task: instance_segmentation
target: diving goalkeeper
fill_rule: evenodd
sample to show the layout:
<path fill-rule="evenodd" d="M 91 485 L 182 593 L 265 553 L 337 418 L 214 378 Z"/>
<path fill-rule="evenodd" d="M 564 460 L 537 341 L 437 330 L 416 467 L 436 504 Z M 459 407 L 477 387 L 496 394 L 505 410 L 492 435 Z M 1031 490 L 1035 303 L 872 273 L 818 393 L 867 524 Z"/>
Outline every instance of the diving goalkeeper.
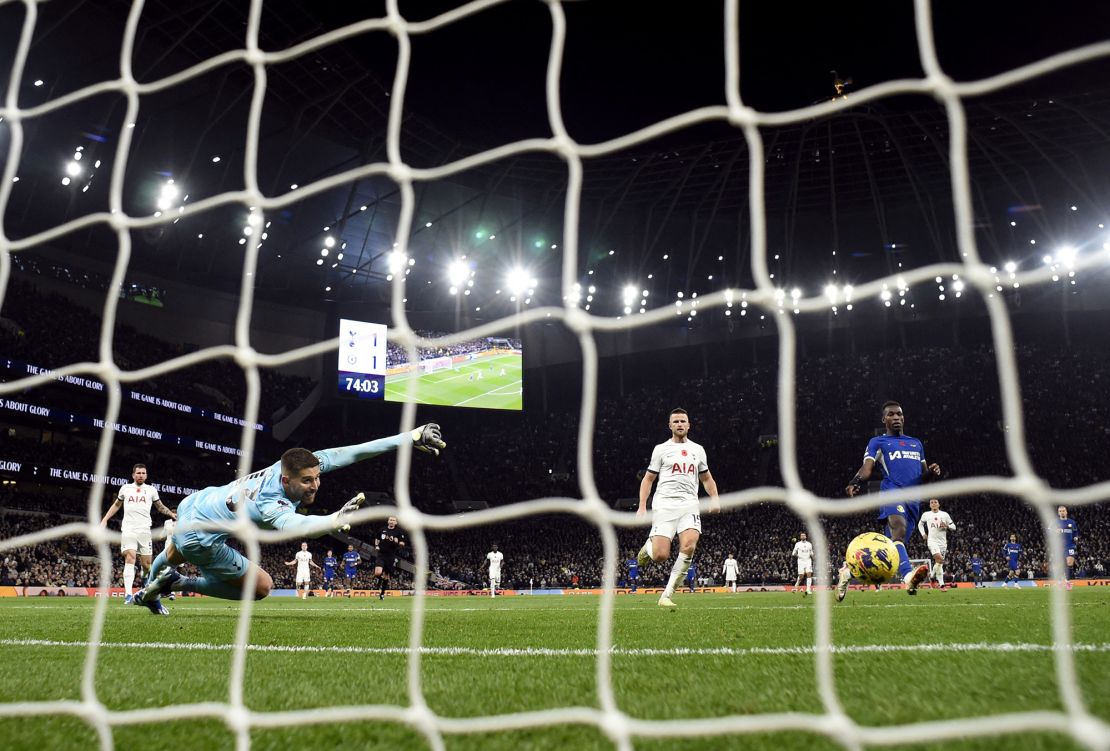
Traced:
<path fill-rule="evenodd" d="M 320 475 L 399 448 L 406 441 L 411 441 L 415 449 L 436 455 L 446 446 L 438 424 L 429 423 L 412 431 L 355 445 L 312 452 L 302 448 L 289 448 L 275 464 L 224 486 L 205 488 L 185 498 L 179 505 L 176 531 L 151 566 L 147 586 L 134 596 L 134 604 L 146 607 L 159 616 L 170 614 L 159 598 L 173 591 L 195 592 L 224 599 L 240 599 L 249 576 L 255 579 L 254 599 L 262 599 L 271 592 L 273 581 L 270 574 L 225 543 L 231 529 L 203 530 L 181 528 L 200 523 L 213 523 L 230 526 L 236 521 L 238 504 L 245 503 L 251 521 L 262 529 L 296 529 L 301 536 L 318 537 L 330 532 L 350 528 L 346 520 L 362 504 L 362 493 L 346 503 L 338 512 L 325 516 L 303 516 L 296 513 L 298 506 L 311 506 L 320 486 Z M 193 563 L 201 571 L 199 576 L 182 576 L 173 568 L 185 562 Z"/>

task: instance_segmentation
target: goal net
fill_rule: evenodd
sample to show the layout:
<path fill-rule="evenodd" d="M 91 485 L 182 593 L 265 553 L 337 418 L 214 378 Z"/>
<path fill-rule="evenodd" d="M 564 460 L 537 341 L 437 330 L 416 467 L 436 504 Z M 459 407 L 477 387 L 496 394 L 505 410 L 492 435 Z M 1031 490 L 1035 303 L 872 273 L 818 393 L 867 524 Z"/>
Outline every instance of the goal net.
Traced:
<path fill-rule="evenodd" d="M 821 704 L 813 713 L 731 714 L 711 718 L 650 720 L 635 716 L 622 706 L 614 686 L 616 579 L 619 559 L 617 530 L 642 526 L 632 513 L 615 510 L 601 498 L 595 482 L 594 441 L 598 399 L 598 335 L 664 324 L 679 314 L 693 316 L 739 303 L 772 321 L 778 336 L 777 452 L 784 486 L 725 489 L 721 505 L 732 510 L 768 502 L 784 505 L 804 523 L 819 555 L 830 548 L 823 521 L 878 508 L 877 496 L 842 499 L 816 497 L 801 481 L 796 408 L 797 323 L 783 308 L 784 295 L 771 267 L 764 181 L 771 157 L 762 128 L 807 122 L 899 95 L 925 95 L 941 103 L 949 132 L 947 155 L 959 260 L 900 270 L 854 287 L 790 298 L 796 315 L 826 314 L 832 306 L 887 300 L 892 292 L 955 276 L 979 295 L 990 319 L 1011 477 L 971 476 L 941 481 L 932 493 L 941 500 L 969 494 L 1004 493 L 1023 499 L 1042 519 L 1052 579 L 1063 580 L 1063 551 L 1057 535 L 1049 534 L 1057 503 L 1080 507 L 1110 500 L 1110 482 L 1067 491 L 1051 489 L 1034 470 L 1027 447 L 1010 316 L 997 287 L 997 271 L 984 261 L 975 237 L 965 111 L 967 100 L 1110 55 L 1110 42 L 1085 46 L 988 78 L 961 83 L 951 79 L 938 59 L 929 1 L 912 4 L 923 78 L 890 81 L 858 90 L 851 96 L 784 112 L 757 112 L 740 97 L 739 0 L 725 1 L 721 27 L 725 86 L 722 104 L 694 109 L 600 143 L 579 143 L 565 125 L 560 90 L 569 27 L 563 2 L 547 2 L 552 29 L 545 83 L 547 114 L 553 135 L 506 144 L 429 169 L 405 163 L 401 143 L 413 40 L 447 26 L 480 19 L 496 2 L 477 0 L 427 20 L 409 21 L 392 0 L 383 16 L 363 19 L 284 49 L 262 49 L 259 30 L 265 0 L 252 0 L 240 45 L 169 77 L 136 81 L 131 59 L 145 3 L 135 0 L 124 18 L 118 76 L 29 106 L 20 97 L 33 77 L 28 60 L 42 9 L 36 0 L 0 2 L 5 19 L 19 18 L 1 116 L 6 143 L 0 187 L 0 303 L 20 255 L 74 231 L 95 226 L 111 234 L 118 250 L 110 286 L 120 290 L 127 279 L 134 235 L 229 206 L 272 218 L 297 201 L 374 175 L 396 183 L 401 207 L 394 248 L 403 258 L 413 238 L 420 185 L 530 152 L 560 159 L 566 184 L 563 236 L 560 241 L 562 306 L 528 309 L 460 333 L 425 339 L 416 334 L 407 312 L 405 275 L 391 274 L 392 339 L 407 348 L 409 363 L 421 363 L 419 350 L 486 339 L 493 347 L 515 349 L 516 331 L 533 323 L 558 322 L 573 334 L 581 348 L 582 397 L 576 453 L 581 499 L 547 498 L 443 517 L 416 509 L 410 497 L 411 446 L 399 450 L 394 486 L 396 505 L 360 510 L 355 522 L 370 522 L 394 512 L 412 537 L 416 585 L 404 671 L 409 700 L 405 707 L 368 703 L 299 711 L 261 711 L 251 707 L 243 690 L 255 604 L 249 587 L 242 602 L 230 665 L 227 702 L 195 704 L 182 697 L 148 710 L 111 710 L 98 698 L 96 683 L 109 600 L 97 598 L 88 632 L 80 700 L 0 703 L 0 717 L 75 717 L 95 729 L 102 749 L 111 749 L 122 726 L 208 717 L 227 724 L 241 750 L 251 747 L 253 730 L 376 720 L 405 723 L 433 749 L 444 749 L 455 736 L 573 724 L 595 727 L 622 751 L 645 739 L 714 737 L 797 731 L 821 735 L 846 748 L 928 743 L 1040 731 L 1069 738 L 1083 748 L 1107 750 L 1110 726 L 1090 711 L 1079 685 L 1067 594 L 1061 587 L 1051 591 L 1051 646 L 1061 708 L 875 727 L 853 720 L 838 693 L 828 568 L 818 566 L 812 668 Z M 426 697 L 423 675 L 429 565 L 425 534 L 554 513 L 574 515 L 597 527 L 604 558 L 603 592 L 597 604 L 596 706 L 582 706 L 569 695 L 560 709 L 455 718 L 433 710 Z M 608 317 L 592 314 L 583 299 L 581 223 L 583 172 L 588 162 L 708 123 L 728 123 L 748 146 L 751 288 L 720 291 L 631 315 Z M 257 158 L 268 75 L 274 68 L 369 31 L 393 36 L 398 49 L 385 138 L 388 158 L 270 194 L 260 184 Z M 127 211 L 123 183 L 144 98 L 173 92 L 174 87 L 228 64 L 247 66 L 253 77 L 241 188 L 149 216 Z M 109 92 L 126 101 L 118 145 L 109 161 L 109 208 L 27 236 L 13 237 L 8 206 L 22 166 L 40 155 L 29 152 L 26 133 L 29 123 L 60 114 L 73 104 Z M 230 355 L 244 372 L 246 387 L 238 473 L 251 473 L 264 370 L 337 351 L 334 338 L 267 356 L 249 338 L 263 233 L 257 231 L 245 235 L 235 345 L 192 352 L 137 371 L 119 367 L 112 344 L 120 298 L 110 293 L 104 299 L 98 359 L 0 383 L 0 396 L 9 397 L 61 377 L 86 377 L 104 382 L 107 402 L 94 473 L 107 478 L 124 394 L 136 382 Z M 87 537 L 99 558 L 101 592 L 107 591 L 117 535 L 97 525 L 104 503 L 103 484 L 89 492 L 87 520 L 0 541 L 0 552 L 78 534 Z M 294 535 L 255 530 L 241 505 L 239 535 L 254 560 L 262 543 L 294 540 Z M 1049 284 L 1054 271 L 1048 267 L 1010 275 L 1026 288 Z M 401 410 L 401 432 L 415 428 L 416 406 L 410 402 Z M 1070 260 L 1076 271 L 1106 262 L 1093 254 Z M 915 500 L 915 490 L 884 493 L 883 503 Z M 425 373 L 451 362 L 446 359 L 421 362 Z"/>

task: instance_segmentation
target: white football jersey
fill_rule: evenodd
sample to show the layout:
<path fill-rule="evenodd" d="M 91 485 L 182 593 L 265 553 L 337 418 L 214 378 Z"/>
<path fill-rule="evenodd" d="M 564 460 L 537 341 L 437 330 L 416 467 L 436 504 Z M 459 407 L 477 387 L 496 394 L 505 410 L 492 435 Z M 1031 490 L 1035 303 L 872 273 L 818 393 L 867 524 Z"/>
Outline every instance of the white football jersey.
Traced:
<path fill-rule="evenodd" d="M 726 580 L 736 580 L 738 573 L 738 561 L 734 559 L 725 559 L 723 572 Z"/>
<path fill-rule="evenodd" d="M 812 560 L 813 554 L 813 547 L 811 542 L 807 540 L 803 541 L 799 541 L 796 543 L 792 552 L 792 556 L 797 556 L 800 561 L 808 561 Z"/>
<path fill-rule="evenodd" d="M 649 465 L 648 470 L 658 475 L 652 507 L 655 510 L 681 510 L 692 506 L 696 512 L 700 474 L 708 471 L 706 453 L 702 446 L 688 439 L 678 444 L 672 439 L 654 447 Z"/>
<path fill-rule="evenodd" d="M 491 576 L 495 576 L 500 574 L 501 565 L 504 557 L 501 551 L 491 552 L 487 553 L 487 559 L 489 562 L 489 571 Z"/>
<path fill-rule="evenodd" d="M 120 531 L 131 532 L 149 532 L 152 526 L 151 509 L 153 503 L 160 500 L 158 492 L 154 487 L 149 484 L 138 485 L 134 483 L 129 483 L 122 486 L 118 493 L 117 498 L 123 505 L 124 513 Z"/>
<path fill-rule="evenodd" d="M 309 563 L 312 559 L 312 555 L 309 551 L 301 550 L 294 555 L 297 562 L 297 575 L 303 575 L 307 576 L 309 573 Z"/>
<path fill-rule="evenodd" d="M 927 540 L 930 542 L 938 542 L 946 545 L 947 539 L 947 530 L 955 528 L 954 522 L 946 511 L 941 510 L 936 512 L 930 511 L 923 512 L 918 529 L 924 533 L 927 532 Z M 941 528 L 942 522 L 947 528 Z"/>

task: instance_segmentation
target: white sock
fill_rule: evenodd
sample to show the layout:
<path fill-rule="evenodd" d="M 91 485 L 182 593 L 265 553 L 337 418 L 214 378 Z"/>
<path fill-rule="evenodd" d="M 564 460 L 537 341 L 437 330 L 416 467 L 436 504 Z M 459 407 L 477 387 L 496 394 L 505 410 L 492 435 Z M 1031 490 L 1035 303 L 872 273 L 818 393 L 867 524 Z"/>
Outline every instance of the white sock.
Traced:
<path fill-rule="evenodd" d="M 123 571 L 123 577 L 125 592 L 127 596 L 131 596 L 133 593 L 133 586 L 135 578 L 135 565 L 133 564 L 125 563 Z"/>
<path fill-rule="evenodd" d="M 806 589 L 807 593 L 812 593 L 812 577 L 807 577 L 806 580 Z"/>
<path fill-rule="evenodd" d="M 940 586 L 944 586 L 944 573 L 943 564 L 937 562 L 934 567 L 934 574 L 937 581 Z"/>
<path fill-rule="evenodd" d="M 662 597 L 669 599 L 673 596 L 677 583 L 684 580 L 692 559 L 692 556 L 680 552 L 677 557 L 672 569 L 669 580 Z"/>

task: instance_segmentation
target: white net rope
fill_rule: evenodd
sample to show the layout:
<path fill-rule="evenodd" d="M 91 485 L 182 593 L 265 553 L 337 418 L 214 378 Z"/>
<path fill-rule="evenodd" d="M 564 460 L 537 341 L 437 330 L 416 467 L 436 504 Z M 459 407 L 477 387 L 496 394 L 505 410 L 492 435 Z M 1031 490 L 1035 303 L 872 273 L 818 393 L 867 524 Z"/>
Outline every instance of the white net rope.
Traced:
<path fill-rule="evenodd" d="M 817 551 L 829 550 L 819 515 L 848 515 L 880 505 L 874 497 L 848 500 L 814 497 L 800 481 L 795 446 L 795 327 L 789 315 L 781 315 L 767 266 L 763 139 L 758 128 L 802 122 L 893 95 L 924 93 L 944 106 L 950 130 L 949 158 L 961 263 L 934 264 L 863 284 L 852 292 L 855 302 L 879 296 L 885 284 L 911 285 L 955 273 L 977 288 L 989 314 L 1002 399 L 1006 449 L 1013 477 L 980 476 L 948 480 L 934 486 L 932 495 L 942 498 L 978 493 L 1005 493 L 1021 498 L 1038 512 L 1044 528 L 1052 578 L 1063 579 L 1063 553 L 1058 535 L 1050 534 L 1056 504 L 1085 505 L 1110 499 L 1110 481 L 1072 490 L 1053 490 L 1034 472 L 1027 449 L 1010 322 L 1003 299 L 991 295 L 995 277 L 980 259 L 973 234 L 964 99 L 990 93 L 1029 79 L 1110 54 L 1110 41 L 1079 48 L 982 80 L 958 83 L 947 76 L 937 60 L 929 0 L 915 0 L 916 36 L 925 78 L 885 82 L 856 92 L 852 98 L 779 113 L 756 112 L 742 102 L 739 86 L 738 0 L 728 0 L 724 10 L 726 105 L 699 108 L 603 143 L 576 144 L 564 126 L 558 89 L 567 31 L 562 4 L 549 1 L 553 29 L 546 79 L 547 110 L 553 137 L 518 141 L 431 169 L 413 169 L 401 159 L 402 110 L 410 63 L 410 39 L 500 4 L 498 0 L 479 0 L 423 22 L 408 22 L 390 0 L 385 17 L 360 21 L 281 51 L 262 51 L 258 42 L 263 0 L 252 0 L 243 48 L 215 56 L 175 75 L 145 84 L 134 80 L 131 57 L 144 2 L 132 3 L 121 48 L 119 77 L 27 109 L 19 108 L 17 98 L 38 15 L 37 0 L 10 0 L 23 5 L 25 15 L 0 117 L 9 125 L 10 143 L 0 190 L 0 304 L 8 285 L 12 255 L 83 228 L 106 224 L 117 236 L 118 254 L 110 289 L 119 289 L 129 265 L 132 232 L 232 203 L 274 212 L 310 196 L 371 175 L 385 175 L 400 187 L 399 251 L 407 250 L 415 205 L 414 184 L 447 178 L 486 163 L 530 152 L 550 153 L 565 161 L 568 179 L 564 217 L 562 290 L 568 301 L 578 269 L 578 230 L 584 162 L 707 121 L 727 122 L 743 132 L 749 149 L 752 289 L 706 295 L 699 308 L 721 307 L 740 291 L 774 318 L 780 339 L 778 383 L 779 456 L 785 487 L 760 487 L 721 495 L 723 509 L 769 501 L 783 503 L 805 522 Z M 135 711 L 111 711 L 96 697 L 95 679 L 108 598 L 97 597 L 83 672 L 80 701 L 16 702 L 0 705 L 0 718 L 71 714 L 96 729 L 102 750 L 114 748 L 112 727 L 202 717 L 222 719 L 235 735 L 238 749 L 250 748 L 252 729 L 378 719 L 404 723 L 421 733 L 434 750 L 444 749 L 444 734 L 492 732 L 567 724 L 595 725 L 621 750 L 632 748 L 634 737 L 706 736 L 794 730 L 820 733 L 850 749 L 1035 731 L 1064 734 L 1090 749 L 1110 749 L 1110 725 L 1088 712 L 1078 685 L 1066 592 L 1057 586 L 1051 594 L 1052 652 L 1063 711 L 1037 711 L 879 727 L 858 725 L 844 710 L 835 687 L 827 566 L 818 567 L 813 658 L 823 713 L 785 713 L 658 721 L 633 718 L 620 709 L 612 685 L 614 587 L 618 560 L 616 527 L 638 525 L 632 514 L 613 511 L 597 494 L 592 466 L 598 361 L 594 332 L 655 325 L 675 316 L 670 306 L 621 320 L 591 316 L 568 303 L 566 307 L 537 309 L 434 341 L 442 345 L 498 334 L 551 316 L 575 332 L 581 345 L 583 389 L 577 451 L 582 499 L 548 498 L 470 513 L 461 520 L 424 514 L 413 506 L 408 490 L 411 446 L 400 450 L 395 481 L 396 507 L 360 511 L 355 520 L 364 522 L 394 512 L 413 536 L 416 586 L 407 655 L 409 704 L 331 707 L 305 712 L 258 712 L 244 704 L 243 687 L 253 604 L 253 581 L 244 594 L 233 651 L 226 703 L 179 704 Z M 604 551 L 604 580 L 598 616 L 596 682 L 600 708 L 578 706 L 494 716 L 443 717 L 429 708 L 422 689 L 421 668 L 428 562 L 424 531 L 483 525 L 543 513 L 572 513 L 599 526 Z M 9 239 L 3 223 L 23 149 L 24 123 L 98 94 L 114 92 L 127 97 L 126 124 L 137 121 L 141 95 L 162 91 L 218 68 L 237 63 L 250 65 L 254 76 L 244 164 L 244 189 L 196 202 L 172 217 L 130 216 L 123 211 L 123 186 L 134 131 L 123 127 L 112 170 L 108 213 L 91 214 L 18 241 Z M 387 135 L 388 162 L 365 165 L 300 187 L 296 192 L 267 198 L 258 187 L 257 156 L 268 67 L 372 30 L 388 33 L 397 39 L 398 53 Z M 122 386 L 219 357 L 233 357 L 244 371 L 248 388 L 244 418 L 248 426 L 258 420 L 261 367 L 274 367 L 336 350 L 335 339 L 275 355 L 262 355 L 251 347 L 252 279 L 257 268 L 259 233 L 247 239 L 234 346 L 213 347 L 132 372 L 118 368 L 112 348 L 118 297 L 106 295 L 98 359 L 0 385 L 2 395 L 45 384 L 58 375 L 88 375 L 104 381 L 108 397 L 105 426 L 118 420 Z M 76 534 L 87 535 L 99 552 L 102 596 L 111 579 L 111 546 L 120 536 L 98 526 L 104 486 L 97 484 L 89 495 L 88 522 L 68 524 L 0 542 L 1 551 Z M 403 275 L 392 282 L 393 335 L 415 356 L 416 345 L 433 344 L 416 337 L 405 316 Z M 259 560 L 259 543 L 292 539 L 293 534 L 261 531 L 249 523 L 242 503 L 236 535 L 246 542 L 248 559 Z M 96 458 L 96 474 L 106 477 L 115 431 L 105 427 Z M 255 433 L 243 427 L 240 476 L 249 474 Z M 802 313 L 828 310 L 829 299 L 818 296 L 794 303 Z M 1017 274 L 1021 285 L 1045 283 L 1053 272 L 1047 268 Z M 414 428 L 416 407 L 411 402 L 402 409 L 401 430 Z M 914 500 L 916 490 L 884 493 L 883 503 Z M 1079 259 L 1078 269 L 1097 262 Z"/>

